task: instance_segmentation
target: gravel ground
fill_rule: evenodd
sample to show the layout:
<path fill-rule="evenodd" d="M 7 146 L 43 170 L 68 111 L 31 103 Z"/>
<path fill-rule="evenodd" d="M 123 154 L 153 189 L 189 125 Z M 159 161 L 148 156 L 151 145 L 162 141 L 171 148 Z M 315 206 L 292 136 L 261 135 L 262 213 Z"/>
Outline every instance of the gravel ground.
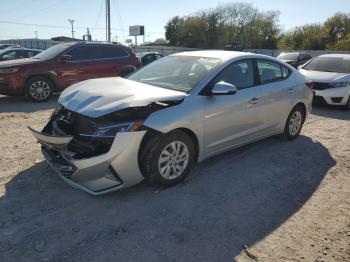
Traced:
<path fill-rule="evenodd" d="M 206 261 L 272 261 L 350 261 L 350 112 L 329 108 L 315 108 L 307 122 L 299 139 L 293 142 L 287 142 L 272 138 L 227 153 L 198 164 L 185 182 L 169 189 L 155 188 L 143 183 L 127 190 L 99 197 L 93 197 L 70 187 L 60 180 L 43 160 L 38 146 L 26 128 L 28 124 L 38 129 L 46 122 L 56 102 L 32 105 L 21 98 L 0 97 L 0 261 Z M 244 245 L 250 248 L 246 252 Z"/>

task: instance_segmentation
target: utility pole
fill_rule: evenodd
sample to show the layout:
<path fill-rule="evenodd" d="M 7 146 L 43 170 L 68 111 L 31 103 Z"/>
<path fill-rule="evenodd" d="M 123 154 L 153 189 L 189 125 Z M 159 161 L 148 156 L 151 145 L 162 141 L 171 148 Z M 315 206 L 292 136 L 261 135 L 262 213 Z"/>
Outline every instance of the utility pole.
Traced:
<path fill-rule="evenodd" d="M 76 21 L 73 19 L 68 19 L 69 23 L 71 23 L 71 28 L 72 38 L 74 38 L 74 31 L 75 33 L 73 23 Z"/>
<path fill-rule="evenodd" d="M 110 15 L 110 0 L 106 0 L 106 40 L 109 44 L 111 41 L 111 32 Z"/>

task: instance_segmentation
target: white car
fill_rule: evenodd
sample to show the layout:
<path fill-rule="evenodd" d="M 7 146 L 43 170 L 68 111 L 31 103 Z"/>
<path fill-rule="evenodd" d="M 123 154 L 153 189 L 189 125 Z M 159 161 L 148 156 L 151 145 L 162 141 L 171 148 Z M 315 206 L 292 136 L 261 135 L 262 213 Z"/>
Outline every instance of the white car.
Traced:
<path fill-rule="evenodd" d="M 350 108 L 350 54 L 325 54 L 327 55 L 322 55 L 313 59 L 309 62 L 299 68 L 299 71 L 309 80 L 313 81 L 314 103 L 323 104 L 343 106 L 348 109 Z"/>

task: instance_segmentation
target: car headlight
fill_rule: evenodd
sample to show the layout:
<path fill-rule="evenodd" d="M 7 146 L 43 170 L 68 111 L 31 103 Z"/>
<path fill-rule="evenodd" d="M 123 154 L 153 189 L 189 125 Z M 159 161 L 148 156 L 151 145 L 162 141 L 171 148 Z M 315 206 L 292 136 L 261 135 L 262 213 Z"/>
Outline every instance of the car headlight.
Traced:
<path fill-rule="evenodd" d="M 0 74 L 8 74 L 15 73 L 19 71 L 19 68 L 2 68 L 4 69 L 0 69 Z"/>
<path fill-rule="evenodd" d="M 84 137 L 88 137 L 96 139 L 114 139 L 117 134 L 117 133 L 126 132 L 132 132 L 139 131 L 141 130 L 143 125 L 143 121 L 139 121 L 135 122 L 125 123 L 120 124 L 116 124 L 105 126 L 98 127 L 96 131 L 92 134 L 80 134 L 80 136 Z"/>
<path fill-rule="evenodd" d="M 350 86 L 350 82 L 336 82 L 332 85 L 335 87 L 345 87 Z"/>

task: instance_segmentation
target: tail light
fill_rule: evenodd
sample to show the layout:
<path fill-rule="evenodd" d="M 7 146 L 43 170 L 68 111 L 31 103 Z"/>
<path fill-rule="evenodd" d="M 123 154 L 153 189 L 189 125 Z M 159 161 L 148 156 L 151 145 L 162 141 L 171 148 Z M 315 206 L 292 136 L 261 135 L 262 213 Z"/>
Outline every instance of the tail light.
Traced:
<path fill-rule="evenodd" d="M 314 85 L 314 83 L 310 80 L 305 83 L 305 84 L 308 88 L 313 89 Z"/>

